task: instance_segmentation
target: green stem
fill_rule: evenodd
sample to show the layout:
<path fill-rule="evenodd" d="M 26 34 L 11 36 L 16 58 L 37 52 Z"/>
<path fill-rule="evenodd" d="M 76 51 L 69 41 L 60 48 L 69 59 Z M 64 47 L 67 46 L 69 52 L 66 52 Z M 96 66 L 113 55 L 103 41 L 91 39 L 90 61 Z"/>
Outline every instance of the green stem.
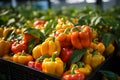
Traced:
<path fill-rule="evenodd" d="M 65 29 L 64 33 L 67 34 L 69 33 L 70 29 L 71 28 L 66 28 L 68 29 Z"/>
<path fill-rule="evenodd" d="M 20 55 L 23 56 L 25 56 L 27 54 L 23 51 L 25 50 L 23 50 Z"/>
<path fill-rule="evenodd" d="M 78 68 L 77 64 L 73 65 L 71 70 L 71 74 L 75 74 L 75 69 Z"/>
<path fill-rule="evenodd" d="M 52 57 L 52 61 L 55 62 L 55 57 L 59 54 L 56 50 L 54 53 L 53 51 Z"/>

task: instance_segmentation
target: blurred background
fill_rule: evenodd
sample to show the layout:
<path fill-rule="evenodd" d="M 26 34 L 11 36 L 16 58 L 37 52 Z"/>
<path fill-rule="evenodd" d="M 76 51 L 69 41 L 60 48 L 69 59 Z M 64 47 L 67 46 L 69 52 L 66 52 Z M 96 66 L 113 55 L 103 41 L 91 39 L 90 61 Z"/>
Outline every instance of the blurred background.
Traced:
<path fill-rule="evenodd" d="M 69 8 L 74 6 L 75 7 L 79 8 L 83 8 L 84 6 L 89 5 L 93 7 L 93 9 L 95 5 L 99 5 L 100 6 L 104 9 L 108 9 L 114 6 L 119 6 L 120 4 L 120 0 L 21 0 L 23 1 L 19 0 L 0 0 L 0 6 L 5 5 L 3 6 L 7 5 L 5 6 L 11 6 L 15 7 L 19 5 L 23 5 L 24 4 L 25 5 L 32 4 L 34 7 L 39 8 L 44 10 L 50 8 L 56 10 L 56 9 L 60 9 L 60 8 L 65 6 L 69 7 Z"/>

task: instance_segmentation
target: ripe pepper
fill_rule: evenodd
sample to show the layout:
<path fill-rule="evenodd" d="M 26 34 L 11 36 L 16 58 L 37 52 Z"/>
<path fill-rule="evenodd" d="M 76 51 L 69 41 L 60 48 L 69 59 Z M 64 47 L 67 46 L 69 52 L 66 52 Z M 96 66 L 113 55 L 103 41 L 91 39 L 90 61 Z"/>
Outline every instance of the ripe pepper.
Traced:
<path fill-rule="evenodd" d="M 77 64 L 73 65 L 71 69 L 65 72 L 62 77 L 63 79 L 64 80 L 85 80 L 85 78 L 84 74 L 80 71 L 76 65 Z"/>
<path fill-rule="evenodd" d="M 103 55 L 96 51 L 93 51 L 91 54 L 88 50 L 83 57 L 83 62 L 86 64 L 88 64 L 94 69 L 99 66 L 99 65 L 105 61 L 105 57 Z"/>
<path fill-rule="evenodd" d="M 83 62 L 78 62 L 77 64 L 79 68 L 79 69 L 85 76 L 89 76 L 90 75 L 92 71 L 92 67 L 88 64 L 84 64 Z"/>
<path fill-rule="evenodd" d="M 33 60 L 33 57 L 29 54 L 28 54 L 23 51 L 21 52 L 19 52 L 13 55 L 13 62 L 16 62 L 21 64 L 25 64 L 25 66 L 28 62 Z"/>
<path fill-rule="evenodd" d="M 41 55 L 42 57 L 41 50 L 41 44 L 40 44 L 36 46 L 35 46 L 32 51 L 32 55 L 34 59 L 36 59 L 40 57 Z"/>
<path fill-rule="evenodd" d="M 42 69 L 42 63 L 45 58 L 49 58 L 51 56 L 45 55 L 43 56 L 42 56 L 38 58 L 34 61 L 29 61 L 28 64 L 29 67 L 34 68 L 41 71 Z"/>
<path fill-rule="evenodd" d="M 74 49 L 67 47 L 63 48 L 62 49 L 60 55 L 59 55 L 63 62 L 68 63 L 70 59 L 71 54 L 72 56 L 73 50 Z"/>
<path fill-rule="evenodd" d="M 0 40 L 0 57 L 4 55 L 9 53 L 10 52 L 11 44 L 10 42 L 4 40 Z"/>
<path fill-rule="evenodd" d="M 36 69 L 36 70 L 40 70 L 41 72 L 42 68 L 42 62 L 30 61 L 28 62 L 28 66 Z"/>
<path fill-rule="evenodd" d="M 13 42 L 13 43 L 11 47 L 11 51 L 15 54 L 19 52 L 22 52 L 24 50 L 26 53 L 28 49 L 27 43 L 26 43 L 23 41 L 19 42 L 21 41 L 18 42 L 17 41 Z"/>
<path fill-rule="evenodd" d="M 82 26 L 77 26 L 72 29 L 71 34 L 71 41 L 73 46 L 78 49 L 87 48 L 89 47 L 92 41 L 92 31 L 89 26 L 84 25 Z"/>
<path fill-rule="evenodd" d="M 56 55 L 58 55 L 58 52 L 54 52 L 51 58 L 45 58 L 42 63 L 42 71 L 46 73 L 47 73 L 58 76 L 59 77 L 61 77 L 63 73 L 64 69 L 64 65 L 62 60 L 58 57 L 55 58 Z"/>
<path fill-rule="evenodd" d="M 13 58 L 13 55 L 11 54 L 5 54 L 2 58 L 7 60 L 11 60 L 12 62 Z"/>
<path fill-rule="evenodd" d="M 61 32 L 60 30 L 57 31 L 55 36 L 56 38 L 60 43 L 61 47 L 68 47 L 72 46 L 71 41 L 71 35 L 69 33 L 70 28 L 68 28 L 63 31 L 65 32 Z"/>
<path fill-rule="evenodd" d="M 106 47 L 105 52 L 107 56 L 108 56 L 114 52 L 115 48 L 113 44 L 111 43 Z"/>
<path fill-rule="evenodd" d="M 48 37 L 41 45 L 41 49 L 40 47 L 41 51 L 41 55 L 47 55 L 47 54 L 51 56 L 52 56 L 52 53 L 56 51 L 59 52 L 61 51 L 61 47 L 59 41 L 53 37 Z"/>
<path fill-rule="evenodd" d="M 105 51 L 105 47 L 103 43 L 101 42 L 100 41 L 97 45 L 97 51 L 101 53 L 101 54 Z"/>
<path fill-rule="evenodd" d="M 69 21 L 64 21 L 64 19 L 62 18 L 60 19 L 58 19 L 58 24 L 56 26 L 56 30 L 60 30 L 61 29 L 65 30 L 67 28 L 73 28 L 74 26 L 74 24 Z"/>

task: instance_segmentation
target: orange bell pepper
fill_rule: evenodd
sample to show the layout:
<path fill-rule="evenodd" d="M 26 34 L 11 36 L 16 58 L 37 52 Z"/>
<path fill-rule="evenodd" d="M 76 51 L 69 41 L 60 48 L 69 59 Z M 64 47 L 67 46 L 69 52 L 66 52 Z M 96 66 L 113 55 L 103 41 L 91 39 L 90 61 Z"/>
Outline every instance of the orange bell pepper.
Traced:
<path fill-rule="evenodd" d="M 89 26 L 84 25 L 82 26 L 77 26 L 72 29 L 71 34 L 71 41 L 73 46 L 78 49 L 87 48 L 89 47 L 92 41 L 92 31 Z"/>
<path fill-rule="evenodd" d="M 18 52 L 18 53 L 13 55 L 13 62 L 16 62 L 22 64 L 27 64 L 28 62 L 33 60 L 33 57 L 32 56 L 28 54 L 23 51 L 22 52 Z"/>

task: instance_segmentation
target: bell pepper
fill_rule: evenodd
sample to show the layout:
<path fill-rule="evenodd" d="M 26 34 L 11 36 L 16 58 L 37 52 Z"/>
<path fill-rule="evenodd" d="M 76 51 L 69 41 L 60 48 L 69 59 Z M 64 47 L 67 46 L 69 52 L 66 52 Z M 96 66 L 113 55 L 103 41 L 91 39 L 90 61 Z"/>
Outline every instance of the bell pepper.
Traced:
<path fill-rule="evenodd" d="M 41 51 L 41 55 L 48 55 L 52 56 L 52 53 L 56 51 L 60 53 L 61 49 L 61 47 L 59 41 L 53 37 L 48 37 L 41 45 L 41 49 L 40 47 Z"/>
<path fill-rule="evenodd" d="M 56 30 L 60 30 L 61 29 L 65 30 L 67 28 L 73 28 L 74 26 L 74 24 L 69 21 L 64 21 L 64 19 L 62 18 L 60 19 L 58 19 L 58 24 L 56 26 Z"/>
<path fill-rule="evenodd" d="M 37 44 L 40 40 L 40 39 L 35 37 L 28 33 L 24 33 L 22 34 L 24 42 L 28 44 L 31 40 L 35 39 L 35 40 Z"/>
<path fill-rule="evenodd" d="M 28 62 L 33 60 L 33 57 L 29 54 L 28 54 L 23 51 L 21 52 L 19 52 L 13 55 L 13 62 L 17 62 L 18 63 L 27 65 Z"/>
<path fill-rule="evenodd" d="M 13 42 L 12 46 L 11 47 L 11 51 L 15 54 L 19 52 L 22 52 L 24 50 L 26 53 L 28 50 L 27 42 L 26 44 L 25 42 L 21 40 L 22 41 L 16 42 L 18 41 Z"/>
<path fill-rule="evenodd" d="M 85 54 L 83 57 L 83 62 L 86 64 L 88 64 L 94 69 L 99 66 L 99 65 L 105 61 L 105 57 L 103 55 L 96 51 L 94 52 L 93 50 L 93 53 L 90 53 L 89 51 L 86 53 Z"/>
<path fill-rule="evenodd" d="M 55 36 L 56 38 L 60 43 L 61 47 L 68 47 L 72 46 L 71 41 L 71 35 L 69 33 L 70 28 L 68 28 L 63 31 L 65 32 L 61 32 L 60 30 L 57 31 Z"/>
<path fill-rule="evenodd" d="M 40 70 L 41 72 L 42 68 L 42 62 L 38 62 L 30 61 L 28 62 L 28 66 L 36 69 L 36 70 Z"/>
<path fill-rule="evenodd" d="M 10 42 L 4 40 L 0 40 L 0 57 L 4 55 L 9 53 L 10 52 L 11 44 Z"/>
<path fill-rule="evenodd" d="M 34 61 L 29 61 L 28 64 L 29 67 L 34 68 L 37 70 L 40 70 L 41 72 L 42 68 L 42 63 L 45 58 L 49 58 L 51 56 L 45 55 L 43 56 L 41 56 Z"/>
<path fill-rule="evenodd" d="M 103 43 L 101 42 L 100 41 L 97 45 L 97 51 L 101 53 L 101 54 L 105 51 L 105 47 Z"/>
<path fill-rule="evenodd" d="M 5 54 L 2 58 L 7 60 L 11 60 L 12 62 L 13 58 L 13 54 Z"/>
<path fill-rule="evenodd" d="M 90 45 L 92 41 L 92 31 L 89 26 L 84 25 L 82 26 L 77 26 L 72 29 L 71 34 L 71 40 L 73 47 L 77 48 L 78 49 L 86 48 L 90 47 Z"/>
<path fill-rule="evenodd" d="M 42 63 L 42 71 L 46 73 L 47 73 L 60 77 L 62 76 L 64 69 L 64 65 L 62 60 L 58 57 L 56 57 L 58 54 L 58 52 L 54 52 L 51 58 L 45 58 Z"/>
<path fill-rule="evenodd" d="M 40 57 L 41 55 L 42 57 L 41 50 L 41 44 L 40 44 L 36 46 L 35 46 L 32 51 L 32 55 L 34 59 L 36 59 Z"/>
<path fill-rule="evenodd" d="M 92 71 L 92 67 L 88 64 L 84 64 L 83 62 L 78 62 L 77 64 L 79 68 L 79 69 L 85 76 L 89 76 L 90 75 Z"/>
<path fill-rule="evenodd" d="M 73 65 L 71 69 L 65 72 L 62 77 L 63 79 L 64 80 L 85 80 L 85 75 L 80 71 L 76 65 Z"/>
<path fill-rule="evenodd" d="M 62 48 L 59 56 L 62 60 L 63 62 L 68 63 L 70 59 L 71 54 L 72 56 L 73 50 L 74 49 L 67 47 L 63 48 Z"/>
<path fill-rule="evenodd" d="M 111 43 L 106 47 L 105 52 L 105 54 L 108 56 L 114 52 L 115 48 L 113 44 Z"/>
<path fill-rule="evenodd" d="M 42 30 L 43 29 L 46 22 L 47 21 L 41 20 L 36 20 L 33 24 L 33 26 L 34 28 Z"/>

